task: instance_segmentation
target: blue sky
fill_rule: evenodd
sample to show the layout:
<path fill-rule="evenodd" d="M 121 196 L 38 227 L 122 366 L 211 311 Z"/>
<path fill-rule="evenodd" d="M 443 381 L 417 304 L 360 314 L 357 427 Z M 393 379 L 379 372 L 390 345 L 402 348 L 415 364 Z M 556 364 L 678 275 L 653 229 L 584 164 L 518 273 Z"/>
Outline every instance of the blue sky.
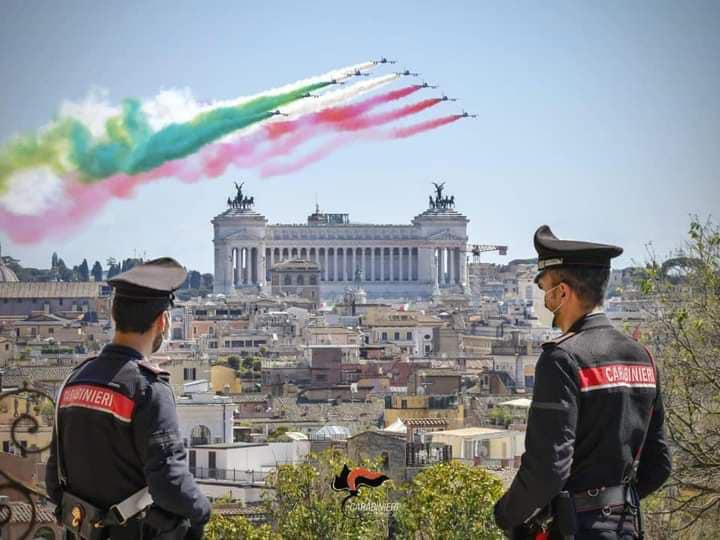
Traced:
<path fill-rule="evenodd" d="M 469 220 L 471 242 L 509 244 L 509 257 L 486 256 L 485 261 L 500 261 L 533 256 L 532 235 L 538 225 L 548 222 L 559 236 L 615 243 L 626 247 L 618 267 L 645 259 L 645 244 L 651 241 L 660 256 L 683 244 L 691 214 L 719 216 L 720 184 L 720 3 L 716 2 L 400 2 L 169 2 L 49 2 L 10 0 L 0 4 L 0 78 L 3 82 L 0 106 L 0 141 L 47 124 L 63 100 L 81 100 L 94 85 L 107 89 L 112 102 L 127 97 L 149 97 L 166 88 L 189 88 L 200 101 L 250 94 L 334 68 L 386 55 L 463 101 L 443 106 L 443 114 L 465 109 L 480 116 L 411 139 L 353 145 L 298 173 L 264 180 L 246 171 L 230 171 L 224 177 L 191 185 L 168 179 L 140 189 L 135 199 L 114 201 L 79 233 L 65 239 L 18 247 L 0 232 L 3 251 L 30 265 L 47 266 L 54 250 L 69 264 L 110 257 L 173 255 L 189 267 L 212 272 L 211 218 L 222 211 L 234 179 L 244 178 L 260 209 L 271 222 L 303 222 L 313 207 L 316 193 L 323 210 L 349 213 L 353 221 L 405 224 L 426 207 L 431 181 L 441 178 Z"/>

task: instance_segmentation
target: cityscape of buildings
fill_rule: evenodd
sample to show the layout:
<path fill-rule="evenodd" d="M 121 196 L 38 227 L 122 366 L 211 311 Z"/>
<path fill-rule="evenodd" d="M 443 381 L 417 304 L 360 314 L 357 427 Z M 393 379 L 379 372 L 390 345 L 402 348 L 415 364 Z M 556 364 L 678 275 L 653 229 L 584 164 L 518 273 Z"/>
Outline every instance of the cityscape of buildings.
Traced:
<path fill-rule="evenodd" d="M 194 287 L 180 292 L 172 309 L 171 338 L 152 359 L 171 374 L 181 435 L 188 449 L 190 470 L 208 497 L 234 502 L 235 512 L 259 519 L 253 510 L 262 499 L 267 475 L 280 464 L 301 462 L 312 452 L 335 447 L 351 458 L 381 458 L 383 472 L 400 484 L 430 465 L 453 460 L 492 471 L 509 484 L 524 452 L 524 432 L 533 389 L 535 365 L 543 342 L 555 335 L 542 304 L 542 295 L 533 281 L 538 268 L 534 260 L 509 260 L 505 265 L 481 262 L 481 253 L 492 250 L 508 253 L 508 246 L 475 244 L 468 238 L 469 221 L 440 187 L 410 225 L 355 224 L 347 214 L 312 212 L 306 224 L 271 225 L 251 204 L 241 209 L 233 204 L 213 219 L 215 255 L 213 283 L 206 295 L 193 295 Z M 112 338 L 111 289 L 98 272 L 87 281 L 21 281 L 4 258 L 0 259 L 0 387 L 5 397 L 0 403 L 0 469 L 41 490 L 53 426 L 52 408 L 37 395 L 18 392 L 26 386 L 55 398 L 61 382 L 77 364 L 99 351 Z M 613 271 L 605 310 L 617 328 L 630 332 L 643 320 L 631 269 Z M 38 511 L 36 537 L 61 538 L 50 513 Z M 0 490 L 0 495 L 21 506 L 13 493 Z M 24 415 L 38 418 L 36 427 Z"/>

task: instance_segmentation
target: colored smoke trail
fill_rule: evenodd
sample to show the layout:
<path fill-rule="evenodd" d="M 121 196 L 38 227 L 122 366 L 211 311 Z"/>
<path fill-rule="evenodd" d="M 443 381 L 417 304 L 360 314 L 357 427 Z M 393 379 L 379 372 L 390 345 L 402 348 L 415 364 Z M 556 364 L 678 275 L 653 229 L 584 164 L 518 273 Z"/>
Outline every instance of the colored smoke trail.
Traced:
<path fill-rule="evenodd" d="M 61 180 L 47 181 L 47 175 L 63 176 L 80 171 L 80 181 L 96 181 L 120 172 L 135 174 L 149 170 L 167 161 L 187 156 L 207 144 L 256 123 L 269 119 L 271 110 L 301 99 L 307 94 L 349 77 L 353 71 L 373 69 L 374 62 L 365 62 L 338 69 L 246 98 L 200 105 L 187 94 L 183 95 L 167 91 L 144 103 L 133 99 L 125 100 L 121 107 L 113 107 L 95 94 L 80 104 L 64 104 L 56 121 L 37 133 L 16 138 L 0 149 L 0 200 L 9 210 L 21 213 L 33 212 L 32 204 L 17 203 L 29 190 L 26 185 L 14 186 L 18 182 L 51 186 L 54 192 Z M 44 197 L 32 197 L 36 202 Z M 7 193 L 14 188 L 17 193 Z"/>
<path fill-rule="evenodd" d="M 297 101 L 282 108 L 282 113 L 291 119 L 296 119 L 301 116 L 321 111 L 331 107 L 336 106 L 376 90 L 391 83 L 400 77 L 395 74 L 391 74 L 356 83 L 338 90 L 326 92 L 319 96 Z M 253 125 L 238 131 L 229 138 L 231 141 L 237 138 L 245 137 L 259 130 L 263 127 L 286 121 L 276 116 L 261 125 Z"/>
<path fill-rule="evenodd" d="M 422 122 L 412 126 L 397 128 L 392 129 L 384 138 L 391 139 L 397 139 L 410 137 L 417 134 L 435 129 L 450 124 L 464 117 L 461 115 L 451 115 Z"/>
<path fill-rule="evenodd" d="M 270 163 L 260 169 L 260 176 L 264 178 L 289 174 L 303 169 L 309 165 L 324 159 L 342 147 L 361 140 L 385 140 L 406 138 L 450 124 L 460 119 L 463 115 L 451 115 L 418 123 L 410 126 L 383 131 L 373 130 L 356 133 L 344 133 L 332 139 L 322 146 L 310 153 L 294 161 L 275 163 Z"/>
<path fill-rule="evenodd" d="M 33 243 L 52 236 L 57 237 L 77 229 L 113 199 L 133 197 L 138 186 L 172 176 L 186 183 L 219 176 L 231 165 L 243 168 L 262 167 L 262 176 L 273 176 L 298 170 L 329 155 L 337 149 L 356 140 L 404 138 L 450 123 L 456 118 L 439 119 L 381 132 L 378 127 L 421 112 L 439 103 L 441 99 L 427 99 L 388 111 L 374 113 L 373 109 L 410 96 L 424 86 L 413 85 L 358 100 L 363 94 L 375 91 L 401 78 L 397 73 L 364 79 L 327 91 L 329 86 L 352 77 L 355 70 L 370 70 L 375 64 L 366 62 L 272 89 L 252 96 L 199 104 L 188 92 L 166 91 L 149 100 L 128 99 L 115 106 L 108 104 L 106 97 L 97 94 L 78 104 L 64 103 L 56 120 L 36 133 L 16 138 L 0 148 L 0 228 L 18 243 Z M 326 133 L 336 133 L 330 141 L 303 157 L 281 164 L 277 159 L 290 156 L 302 145 Z M 279 108 L 284 116 L 274 114 Z"/>
<path fill-rule="evenodd" d="M 372 97 L 356 104 L 330 108 L 303 116 L 295 120 L 278 122 L 262 126 L 261 132 L 251 139 L 246 139 L 232 143 L 227 143 L 210 147 L 203 154 L 204 167 L 196 170 L 197 177 L 203 175 L 213 178 L 222 174 L 231 163 L 240 168 L 254 167 L 277 155 L 285 155 L 301 144 L 330 129 L 353 129 L 352 124 L 345 127 L 345 123 L 380 105 L 387 104 L 411 95 L 421 89 L 417 84 Z M 377 125 L 415 113 L 438 103 L 438 98 L 365 119 L 366 127 Z M 272 141 L 284 137 L 284 141 L 276 142 L 263 152 L 255 152 L 257 146 L 264 142 Z"/>
<path fill-rule="evenodd" d="M 235 166 L 248 168 L 260 165 L 273 158 L 289 154 L 299 146 L 318 136 L 330 130 L 339 131 L 359 131 L 378 127 L 385 124 L 423 111 L 441 102 L 438 98 L 424 100 L 387 112 L 374 115 L 356 116 L 351 116 L 341 121 L 336 121 L 330 124 L 322 124 L 316 125 L 310 129 L 303 130 L 272 146 L 267 150 L 256 156 L 234 161 Z"/>

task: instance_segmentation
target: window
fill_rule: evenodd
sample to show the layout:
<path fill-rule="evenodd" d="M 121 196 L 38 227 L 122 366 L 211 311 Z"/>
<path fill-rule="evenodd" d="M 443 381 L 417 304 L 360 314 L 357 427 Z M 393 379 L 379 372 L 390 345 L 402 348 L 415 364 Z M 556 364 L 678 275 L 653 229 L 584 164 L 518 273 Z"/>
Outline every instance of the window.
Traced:
<path fill-rule="evenodd" d="M 6 441 L 8 440 L 2 442 L 2 451 L 6 453 L 10 453 L 10 441 Z"/>
<path fill-rule="evenodd" d="M 410 341 L 411 340 L 413 339 L 413 335 L 412 332 L 407 332 L 406 335 L 406 340 Z"/>
<path fill-rule="evenodd" d="M 52 335 L 54 334 L 54 328 L 49 328 L 48 331 L 49 334 Z"/>
<path fill-rule="evenodd" d="M 317 285 L 317 276 L 313 275 L 309 277 L 309 284 L 312 285 Z"/>
<path fill-rule="evenodd" d="M 58 302 L 60 306 L 61 305 L 62 307 L 63 303 L 64 298 L 63 300 L 63 298 L 59 298 Z"/>
<path fill-rule="evenodd" d="M 286 274 L 283 279 L 283 284 L 286 285 L 291 285 L 291 276 L 288 274 Z"/>
<path fill-rule="evenodd" d="M 407 407 L 407 401 L 406 399 L 402 399 L 401 402 L 401 407 L 402 409 L 406 409 Z"/>
<path fill-rule="evenodd" d="M 381 337 L 381 338 L 383 341 L 387 341 L 388 337 L 388 336 L 387 332 L 382 332 Z"/>
<path fill-rule="evenodd" d="M 394 338 L 396 341 L 400 340 L 400 332 L 398 331 L 397 330 L 394 334 Z"/>
<path fill-rule="evenodd" d="M 301 275 L 297 275 L 297 277 L 296 281 L 297 285 L 304 285 L 305 283 L 304 276 L 300 274 Z"/>

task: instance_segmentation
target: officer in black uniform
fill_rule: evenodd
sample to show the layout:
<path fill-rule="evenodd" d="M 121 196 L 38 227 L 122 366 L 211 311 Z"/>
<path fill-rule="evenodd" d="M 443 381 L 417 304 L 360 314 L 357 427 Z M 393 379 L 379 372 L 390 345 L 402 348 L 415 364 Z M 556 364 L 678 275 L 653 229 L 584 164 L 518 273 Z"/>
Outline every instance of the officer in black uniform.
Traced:
<path fill-rule="evenodd" d="M 137 515 L 124 524 L 104 527 L 106 536 L 115 539 L 173 537 L 177 531 L 187 538 L 200 538 L 211 509 L 207 498 L 201 493 L 188 469 L 184 445 L 179 433 L 174 395 L 169 384 L 169 374 L 148 362 L 150 356 L 157 351 L 170 328 L 169 307 L 173 306 L 174 292 L 185 281 L 186 271 L 172 258 L 160 258 L 135 267 L 108 281 L 115 289 L 112 307 L 115 330 L 113 341 L 95 358 L 88 359 L 72 372 L 58 397 L 56 430 L 47 467 L 46 484 L 50 499 L 61 508 L 64 493 L 69 493 L 100 509 L 107 510 L 147 486 L 153 504 L 149 511 Z M 77 521 L 83 520 L 83 513 L 78 510 Z"/>
<path fill-rule="evenodd" d="M 639 500 L 660 488 L 671 472 L 671 459 L 664 431 L 664 412 L 657 372 L 651 355 L 641 344 L 615 329 L 601 310 L 609 278 L 610 260 L 623 252 L 621 247 L 585 242 L 559 240 L 545 224 L 535 232 L 534 242 L 538 255 L 538 274 L 535 281 L 545 293 L 545 307 L 554 314 L 553 325 L 565 332 L 562 336 L 545 344 L 537 363 L 533 398 L 527 425 L 526 450 L 512 485 L 494 507 L 496 523 L 511 538 L 536 538 L 535 533 L 552 518 L 545 537 L 585 539 L 642 539 L 642 517 L 639 511 Z"/>

